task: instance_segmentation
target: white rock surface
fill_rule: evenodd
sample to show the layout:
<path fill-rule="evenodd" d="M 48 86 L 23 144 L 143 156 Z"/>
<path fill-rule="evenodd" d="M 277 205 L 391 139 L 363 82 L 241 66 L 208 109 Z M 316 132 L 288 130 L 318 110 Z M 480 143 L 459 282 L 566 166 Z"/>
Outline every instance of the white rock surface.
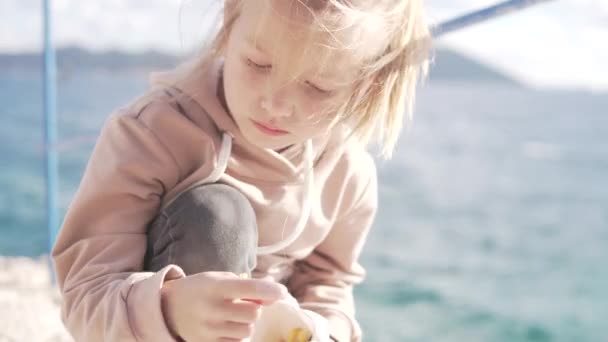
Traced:
<path fill-rule="evenodd" d="M 51 284 L 51 280 L 47 257 L 33 259 L 22 257 L 0 257 L 0 315 L 5 317 L 0 317 L 0 342 L 27 341 L 54 342 L 64 342 L 73 341 L 61 322 L 60 315 L 60 299 L 59 290 Z"/>

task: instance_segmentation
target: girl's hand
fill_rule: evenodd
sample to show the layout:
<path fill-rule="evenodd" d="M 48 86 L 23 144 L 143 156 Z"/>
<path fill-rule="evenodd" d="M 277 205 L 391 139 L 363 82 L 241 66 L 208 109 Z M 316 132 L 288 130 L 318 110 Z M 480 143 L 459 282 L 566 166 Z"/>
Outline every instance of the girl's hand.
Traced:
<path fill-rule="evenodd" d="M 273 281 L 256 279 L 243 279 L 230 272 L 203 272 L 182 278 L 166 282 L 161 290 L 162 308 L 166 323 L 172 333 L 189 342 L 224 341 L 240 341 L 251 337 L 255 323 L 261 314 L 261 306 L 270 304 L 285 297 L 288 292 L 284 286 Z"/>

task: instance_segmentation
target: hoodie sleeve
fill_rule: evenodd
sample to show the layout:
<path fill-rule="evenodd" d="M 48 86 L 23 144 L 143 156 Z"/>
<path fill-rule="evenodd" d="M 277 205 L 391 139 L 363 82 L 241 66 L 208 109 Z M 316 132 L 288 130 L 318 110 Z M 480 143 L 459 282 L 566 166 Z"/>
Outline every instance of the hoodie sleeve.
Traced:
<path fill-rule="evenodd" d="M 109 118 L 101 132 L 78 189 L 67 212 L 52 253 L 57 279 L 62 295 L 62 320 L 76 341 L 173 341 L 161 311 L 160 290 L 164 281 L 186 276 L 178 266 L 170 265 L 155 273 L 142 271 L 146 249 L 146 228 L 156 215 L 165 191 L 174 187 L 180 178 L 180 169 L 179 146 L 166 144 L 167 135 L 178 134 L 183 135 L 188 126 L 184 121 L 184 117 L 169 106 L 151 104 L 136 113 L 118 113 Z M 161 137 L 157 133 L 162 125 L 168 132 Z"/>
<path fill-rule="evenodd" d="M 366 154 L 365 163 L 356 167 L 361 171 L 350 184 L 346 187 L 347 191 L 354 191 L 350 205 L 344 210 L 324 240 L 307 258 L 297 261 L 295 270 L 288 282 L 288 288 L 303 308 L 317 312 L 329 320 L 331 336 L 339 342 L 361 342 L 361 329 L 355 317 L 355 305 L 353 295 L 353 287 L 362 282 L 366 274 L 364 268 L 359 264 L 358 260 L 375 217 L 378 201 L 376 171 L 372 157 Z"/>

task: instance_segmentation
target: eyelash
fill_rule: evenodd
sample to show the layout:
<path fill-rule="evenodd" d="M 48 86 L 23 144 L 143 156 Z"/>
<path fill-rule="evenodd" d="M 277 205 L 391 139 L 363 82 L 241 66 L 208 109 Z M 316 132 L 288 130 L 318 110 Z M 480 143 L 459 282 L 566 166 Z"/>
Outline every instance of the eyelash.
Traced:
<path fill-rule="evenodd" d="M 270 71 L 270 70 L 272 66 L 270 65 L 261 65 L 255 62 L 248 58 L 246 60 L 246 64 L 250 67 L 258 70 L 259 71 L 266 72 Z M 329 90 L 322 89 L 316 86 L 308 81 L 305 81 L 306 86 L 318 93 L 324 95 L 329 95 L 333 92 Z"/>
<path fill-rule="evenodd" d="M 325 95 L 329 95 L 332 93 L 331 91 L 319 88 L 313 84 L 308 81 L 305 81 L 306 85 L 314 90 L 319 93 Z"/>
<path fill-rule="evenodd" d="M 254 62 L 251 59 L 247 58 L 246 61 L 247 65 L 253 68 L 258 69 L 262 71 L 267 71 L 271 69 L 271 65 L 261 65 Z"/>

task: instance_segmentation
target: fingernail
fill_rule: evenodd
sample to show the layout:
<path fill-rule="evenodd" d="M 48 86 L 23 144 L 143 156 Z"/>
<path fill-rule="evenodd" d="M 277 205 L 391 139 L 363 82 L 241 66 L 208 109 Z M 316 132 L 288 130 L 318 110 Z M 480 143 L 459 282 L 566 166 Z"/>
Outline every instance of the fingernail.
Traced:
<path fill-rule="evenodd" d="M 263 301 L 259 300 L 245 298 L 243 299 L 242 300 L 251 302 L 256 304 L 261 305 L 263 304 Z"/>

